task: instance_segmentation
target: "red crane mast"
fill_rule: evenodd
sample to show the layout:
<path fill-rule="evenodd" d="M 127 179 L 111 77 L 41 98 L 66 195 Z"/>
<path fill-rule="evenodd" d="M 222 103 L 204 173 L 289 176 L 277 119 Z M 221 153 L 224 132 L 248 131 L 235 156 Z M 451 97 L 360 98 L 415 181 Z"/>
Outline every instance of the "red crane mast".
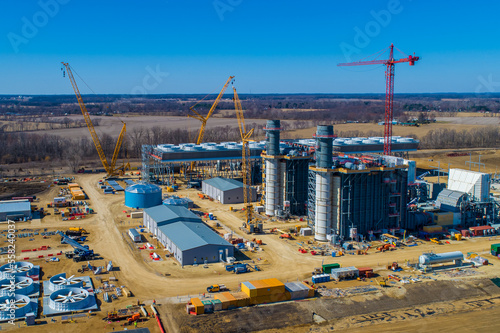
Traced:
<path fill-rule="evenodd" d="M 394 59 L 393 54 L 394 47 L 392 43 L 389 48 L 390 50 L 389 59 L 381 60 L 360 61 L 347 63 L 340 63 L 336 66 L 352 66 L 367 65 L 382 64 L 386 66 L 385 74 L 386 80 L 385 114 L 384 129 L 384 155 L 391 155 L 392 124 L 393 118 L 394 81 L 395 63 L 401 63 L 408 62 L 410 66 L 414 66 L 415 61 L 419 61 L 419 57 L 410 55 L 408 57 L 399 59 Z M 387 49 L 383 49 L 380 53 Z"/>

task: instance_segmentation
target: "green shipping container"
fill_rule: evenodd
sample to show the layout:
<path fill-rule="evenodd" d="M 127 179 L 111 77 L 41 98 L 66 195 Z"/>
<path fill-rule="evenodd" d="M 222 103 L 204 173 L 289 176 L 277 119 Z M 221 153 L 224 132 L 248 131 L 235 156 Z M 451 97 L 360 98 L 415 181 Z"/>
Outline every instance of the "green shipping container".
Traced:
<path fill-rule="evenodd" d="M 500 243 L 498 244 L 492 244 L 491 246 L 491 250 L 495 251 L 496 252 L 500 252 L 499 249 L 500 251 Z"/>
<path fill-rule="evenodd" d="M 327 274 L 330 274 L 332 269 L 340 268 L 340 264 L 336 263 L 332 263 L 334 264 L 326 264 L 322 266 L 323 272 Z"/>

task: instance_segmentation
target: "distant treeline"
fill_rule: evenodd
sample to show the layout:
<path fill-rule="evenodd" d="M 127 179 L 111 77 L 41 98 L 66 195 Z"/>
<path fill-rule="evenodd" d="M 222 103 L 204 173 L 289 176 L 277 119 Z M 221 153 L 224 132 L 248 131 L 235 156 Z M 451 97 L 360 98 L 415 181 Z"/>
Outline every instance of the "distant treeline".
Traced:
<path fill-rule="evenodd" d="M 272 94 L 265 95 L 253 94 L 240 94 L 241 101 L 247 119 L 270 119 L 313 120 L 375 122 L 383 120 L 385 95 L 381 94 Z M 90 115 L 128 114 L 185 116 L 192 112 L 188 109 L 206 96 L 200 95 L 149 95 L 141 96 L 119 95 L 84 95 L 83 97 Z M 496 113 L 500 112 L 500 94 L 396 94 L 394 104 L 394 118 L 403 117 L 403 112 L 435 112 L 439 115 L 460 112 L 483 112 Z M 18 98 L 0 95 L 0 117 L 11 116 L 16 117 L 34 115 L 39 116 L 50 115 L 56 117 L 81 113 L 78 103 L 73 95 L 63 95 L 59 96 L 33 96 L 26 98 Z M 214 112 L 215 115 L 223 110 L 235 110 L 231 94 L 226 94 Z M 196 110 L 204 115 L 208 112 L 216 96 L 212 95 L 196 105 Z M 225 112 L 225 117 L 235 117 L 235 112 Z"/>
<path fill-rule="evenodd" d="M 99 159 L 94 145 L 90 138 L 72 139 L 64 139 L 56 135 L 20 133 L 5 133 L 0 133 L 0 164 L 5 165 L 16 163 L 24 163 L 40 161 L 63 163 L 75 169 L 86 161 Z M 425 136 L 421 137 L 414 135 L 408 135 L 420 140 L 420 149 L 473 148 L 490 148 L 500 146 L 500 128 L 493 127 L 475 128 L 468 130 L 438 129 L 429 131 Z M 159 127 L 141 128 L 130 131 L 124 141 L 119 156 L 121 160 L 125 159 L 140 158 L 142 145 L 168 143 L 176 144 L 196 141 L 198 131 L 190 131 L 183 129 L 167 129 Z M 237 127 L 226 126 L 210 128 L 205 131 L 204 142 L 239 141 L 241 136 Z M 104 151 L 109 161 L 112 156 L 117 139 L 103 133 L 100 139 Z M 355 131 L 339 132 L 338 136 L 382 136 L 382 132 L 371 132 L 367 133 Z M 255 128 L 254 140 L 261 140 L 266 136 L 261 127 L 254 124 L 248 123 L 246 128 Z M 312 122 L 305 122 L 294 126 L 310 126 Z M 291 129 L 289 124 L 283 123 L 285 129 Z M 282 137 L 287 137 L 286 131 Z"/>

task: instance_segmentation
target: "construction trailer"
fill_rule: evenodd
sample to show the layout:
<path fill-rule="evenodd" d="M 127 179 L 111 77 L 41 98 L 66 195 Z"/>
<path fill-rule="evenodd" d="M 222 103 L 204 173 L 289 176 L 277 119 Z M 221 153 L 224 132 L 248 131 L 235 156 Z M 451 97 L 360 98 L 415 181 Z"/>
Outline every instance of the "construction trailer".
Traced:
<path fill-rule="evenodd" d="M 140 242 L 142 239 L 142 237 L 140 233 L 134 228 L 132 228 L 128 230 L 128 233 L 133 242 Z"/>

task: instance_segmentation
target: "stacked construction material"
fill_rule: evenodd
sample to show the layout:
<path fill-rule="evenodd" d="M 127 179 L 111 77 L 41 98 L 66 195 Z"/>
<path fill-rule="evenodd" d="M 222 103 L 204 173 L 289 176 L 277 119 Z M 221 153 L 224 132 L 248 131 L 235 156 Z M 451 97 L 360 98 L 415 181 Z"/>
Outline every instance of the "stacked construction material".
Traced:
<path fill-rule="evenodd" d="M 86 197 L 81 187 L 76 183 L 69 183 L 68 186 L 70 190 L 73 200 L 82 200 L 86 199 Z"/>
<path fill-rule="evenodd" d="M 301 282 L 286 282 L 285 285 L 286 292 L 285 293 L 287 299 L 295 300 L 296 299 L 303 299 L 309 297 L 313 297 L 314 295 L 314 289 L 307 285 Z"/>
<path fill-rule="evenodd" d="M 245 282 L 241 283 L 241 288 L 242 292 L 246 294 L 250 299 L 250 304 L 253 305 L 268 303 L 278 302 L 287 300 L 285 293 L 285 285 L 281 282 L 275 278 L 270 279 L 258 280 L 253 281 Z"/>

